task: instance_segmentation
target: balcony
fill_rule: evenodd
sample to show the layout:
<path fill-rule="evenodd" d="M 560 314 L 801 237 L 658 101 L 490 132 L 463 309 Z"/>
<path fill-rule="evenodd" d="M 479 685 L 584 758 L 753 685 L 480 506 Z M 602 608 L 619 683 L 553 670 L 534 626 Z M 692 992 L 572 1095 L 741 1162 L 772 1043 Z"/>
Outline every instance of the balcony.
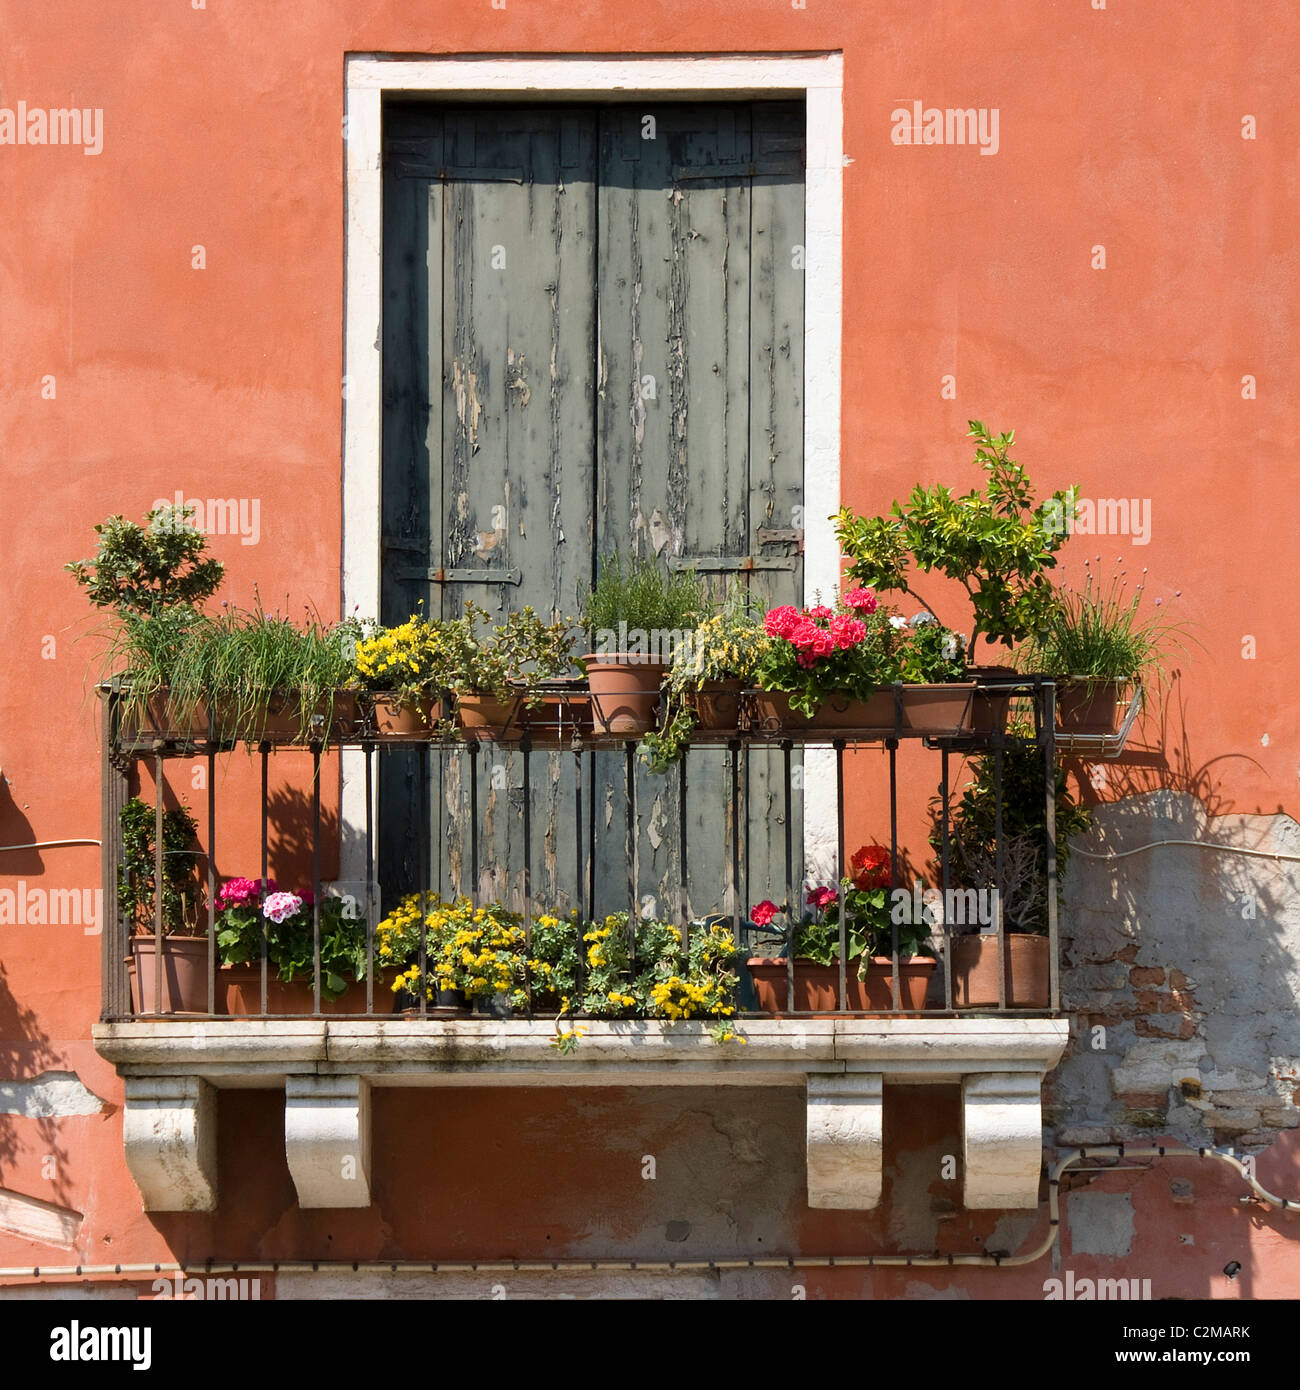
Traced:
<path fill-rule="evenodd" d="M 900 687 L 884 727 L 791 728 L 756 719 L 744 693 L 734 730 L 696 735 L 684 757 L 653 785 L 660 831 L 675 818 L 675 901 L 665 915 L 661 880 L 646 877 L 646 780 L 634 740 L 593 732 L 572 692 L 557 695 L 554 725 L 519 719 L 481 740 L 437 728 L 399 738 L 382 733 L 370 708 L 335 707 L 304 730 L 266 731 L 254 744 L 232 744 L 213 726 L 125 728 L 120 692 L 105 690 L 103 1007 L 94 1043 L 126 1079 L 125 1156 L 149 1210 L 215 1209 L 217 1092 L 230 1087 L 284 1090 L 286 1156 L 303 1208 L 370 1205 L 370 1093 L 375 1086 L 797 1086 L 806 1094 L 809 1205 L 864 1210 L 880 1202 L 886 1102 L 892 1082 L 961 1087 L 965 1205 L 981 1209 L 1036 1206 L 1041 1166 L 1041 1081 L 1064 1051 L 1068 1024 L 1059 1012 L 1054 774 L 1042 776 L 1042 936 L 1012 933 L 1004 906 L 1018 851 L 1004 830 L 1004 767 L 1055 769 L 1054 686 L 1039 678 L 969 688 L 968 700 L 989 702 L 995 717 L 941 727 L 907 719 Z M 241 969 L 223 964 L 221 894 L 233 871 L 259 870 L 258 897 L 287 844 L 299 860 L 311 901 L 298 910 L 307 970 L 284 984 L 265 914 Z M 510 987 L 467 1003 L 437 989 L 436 906 L 460 900 L 509 922 Z M 980 887 L 954 858 L 954 760 L 977 756 L 989 767 L 994 840 Z M 928 895 L 902 879 L 900 756 L 936 772 L 932 841 L 938 873 Z M 888 784 L 889 845 L 859 869 L 846 836 L 846 802 L 863 750 L 874 749 Z M 856 957 L 849 899 L 833 924 L 803 910 L 808 882 L 820 880 L 888 896 L 888 919 Z M 645 956 L 647 940 L 663 938 L 689 984 L 693 942 L 719 990 L 697 1008 L 686 993 L 648 994 Z M 169 955 L 167 855 L 189 856 L 199 910 L 189 968 Z M 195 817 L 199 849 L 169 847 L 169 769 L 202 789 Z M 329 976 L 343 891 L 357 906 L 348 923 L 363 960 L 355 982 Z M 1041 993 L 1026 992 L 1015 954 L 1028 939 L 1044 965 Z M 611 956 L 621 963 L 625 1004 L 591 992 Z M 568 972 L 559 991 L 539 965 L 546 932 Z M 692 818 L 693 799 L 706 798 L 722 834 L 709 841 Z M 957 917 L 981 895 L 993 907 L 977 937 Z M 926 908 L 931 954 L 908 956 L 909 932 Z M 776 883 L 770 918 L 746 900 L 746 885 Z M 831 963 L 813 968 L 793 950 L 816 934 Z M 384 781 L 405 789 L 407 818 L 379 805 Z M 406 901 L 415 933 L 394 934 L 395 910 Z M 539 794 L 550 798 L 546 826 L 535 825 Z M 355 859 L 352 876 L 336 864 L 341 844 Z M 552 913 L 559 895 L 573 918 L 571 928 Z M 134 808 L 134 841 L 123 828 L 127 802 Z M 1004 724 L 1009 703 L 1027 720 Z M 392 988 L 399 966 L 413 983 Z"/>

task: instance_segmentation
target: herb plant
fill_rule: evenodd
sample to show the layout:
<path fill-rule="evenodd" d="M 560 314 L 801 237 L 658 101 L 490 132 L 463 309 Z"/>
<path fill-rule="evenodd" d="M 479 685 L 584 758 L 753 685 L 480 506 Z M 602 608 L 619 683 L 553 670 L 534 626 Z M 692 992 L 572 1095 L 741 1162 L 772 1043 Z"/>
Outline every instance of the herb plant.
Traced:
<path fill-rule="evenodd" d="M 598 577 L 584 605 L 583 623 L 591 632 L 593 643 L 600 644 L 604 633 L 618 637 L 621 632 L 653 633 L 676 632 L 691 628 L 707 614 L 708 607 L 698 573 L 688 568 L 666 573 L 654 560 L 642 559 L 625 560 L 617 553 L 602 558 Z M 592 650 L 601 650 L 601 645 L 594 645 Z"/>

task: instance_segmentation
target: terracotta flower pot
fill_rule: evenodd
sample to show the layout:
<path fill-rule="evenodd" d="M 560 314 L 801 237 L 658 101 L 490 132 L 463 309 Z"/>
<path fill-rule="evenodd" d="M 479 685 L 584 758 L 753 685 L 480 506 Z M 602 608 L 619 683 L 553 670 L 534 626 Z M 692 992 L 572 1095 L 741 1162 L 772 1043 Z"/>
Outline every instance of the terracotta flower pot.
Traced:
<path fill-rule="evenodd" d="M 584 657 L 591 697 L 594 726 L 597 732 L 638 737 L 648 732 L 654 724 L 665 667 L 662 661 L 615 653 L 588 654 Z"/>
<path fill-rule="evenodd" d="M 884 737 L 892 733 L 895 727 L 893 690 L 881 690 L 864 702 L 845 696 L 832 695 L 823 701 L 815 716 L 810 717 L 791 708 L 789 693 L 760 691 L 754 698 L 753 720 L 757 730 L 768 735 L 786 732 L 842 730 L 867 731 L 875 736 Z"/>
<path fill-rule="evenodd" d="M 396 694 L 380 692 L 370 696 L 371 718 L 376 735 L 385 740 L 413 740 L 427 738 L 432 727 L 442 715 L 442 706 L 439 700 L 424 700 L 414 705 L 402 703 Z"/>
<path fill-rule="evenodd" d="M 996 1008 L 998 1004 L 998 955 L 996 934 L 957 935 L 952 941 L 951 958 L 953 1004 L 955 1008 Z M 1006 981 L 1006 1003 L 1008 1007 L 1044 1009 L 1050 1007 L 1050 942 L 1046 936 L 1008 932 L 1003 935 Z"/>
<path fill-rule="evenodd" d="M 128 962 L 133 1010 L 137 1014 L 207 1013 L 208 1001 L 207 987 L 209 958 L 209 941 L 207 936 L 165 935 L 162 939 L 162 993 L 160 1001 L 156 993 L 156 942 L 153 936 L 138 935 L 131 938 Z M 217 1000 L 219 1006 L 221 996 L 218 989 Z"/>
<path fill-rule="evenodd" d="M 542 694 L 540 703 L 533 705 L 524 703 L 517 723 L 521 726 L 520 733 L 526 732 L 534 747 L 568 747 L 576 734 L 580 738 L 587 738 L 593 731 L 593 721 L 591 699 L 589 690 L 575 683 L 572 687 L 547 691 Z"/>
<path fill-rule="evenodd" d="M 223 965 L 218 973 L 217 998 L 219 1010 L 232 1017 L 247 1017 L 261 1014 L 261 966 L 259 962 L 248 966 Z M 268 965 L 266 1014 L 312 1014 L 314 1007 L 314 991 L 309 979 L 282 982 L 274 965 Z M 321 1013 L 331 1015 L 366 1015 L 366 981 L 353 981 L 337 999 L 321 998 Z M 385 1016 L 393 1013 L 394 997 L 391 988 L 394 972 L 381 970 L 375 976 L 373 991 L 373 1016 Z"/>
<path fill-rule="evenodd" d="M 838 1012 L 839 964 L 824 966 L 808 961 L 796 960 L 794 967 L 794 1012 L 823 1013 Z M 846 971 L 847 1011 L 893 1011 L 892 963 L 888 957 L 873 957 L 865 981 L 858 978 L 858 961 L 849 962 Z M 746 963 L 753 981 L 760 1011 L 772 1014 L 787 1013 L 787 963 L 785 959 L 751 958 Z M 924 1011 L 929 982 L 937 963 L 934 958 L 918 956 L 899 960 L 899 1005 L 901 1013 Z"/>
<path fill-rule="evenodd" d="M 189 711 L 181 713 L 172 702 L 170 690 L 162 689 L 147 698 L 144 710 L 124 714 L 121 727 L 121 736 L 126 742 L 148 737 L 163 737 L 175 740 L 196 741 L 208 740 L 210 730 L 210 712 L 206 702 L 198 702 Z"/>
<path fill-rule="evenodd" d="M 1057 688 L 1057 726 L 1062 732 L 1083 735 L 1113 735 L 1118 729 L 1121 692 L 1127 688 L 1128 681 L 1103 681 L 1090 683 L 1083 679 L 1072 677 L 1059 682 Z"/>
<path fill-rule="evenodd" d="M 522 700 L 518 695 L 500 699 L 492 695 L 469 692 L 459 692 L 456 699 L 456 717 L 458 725 L 468 736 L 479 741 L 496 741 L 506 738 L 519 738 L 522 733 Z"/>
<path fill-rule="evenodd" d="M 687 697 L 696 717 L 698 729 L 705 732 L 730 732 L 736 730 L 739 724 L 744 683 L 738 680 L 705 681 Z"/>
<path fill-rule="evenodd" d="M 976 691 L 973 697 L 971 711 L 971 730 L 977 734 L 989 734 L 995 732 L 1005 732 L 1013 696 L 989 690 L 984 692 Z M 1014 668 L 1003 665 L 986 665 L 967 668 L 967 675 L 981 685 L 995 686 L 1022 678 Z"/>
<path fill-rule="evenodd" d="M 903 687 L 903 727 L 911 731 L 936 736 L 955 736 L 971 731 L 975 681 L 963 681 L 923 685 L 907 685 Z"/>

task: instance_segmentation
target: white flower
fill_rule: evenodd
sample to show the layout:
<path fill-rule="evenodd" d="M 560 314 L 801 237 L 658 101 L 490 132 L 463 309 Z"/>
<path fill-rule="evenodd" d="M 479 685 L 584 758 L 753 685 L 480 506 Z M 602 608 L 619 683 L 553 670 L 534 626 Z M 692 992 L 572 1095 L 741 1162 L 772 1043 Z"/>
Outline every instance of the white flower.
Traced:
<path fill-rule="evenodd" d="M 956 658 L 959 647 L 959 643 L 956 635 L 951 635 L 943 642 L 941 650 L 943 659 L 948 660 L 952 660 Z"/>
<path fill-rule="evenodd" d="M 937 621 L 934 615 L 927 610 L 922 610 L 913 616 L 910 621 L 910 625 L 915 628 L 921 626 L 933 624 Z"/>
<path fill-rule="evenodd" d="M 907 620 L 901 616 L 896 615 L 889 618 L 890 626 L 896 629 L 901 629 L 907 627 Z"/>

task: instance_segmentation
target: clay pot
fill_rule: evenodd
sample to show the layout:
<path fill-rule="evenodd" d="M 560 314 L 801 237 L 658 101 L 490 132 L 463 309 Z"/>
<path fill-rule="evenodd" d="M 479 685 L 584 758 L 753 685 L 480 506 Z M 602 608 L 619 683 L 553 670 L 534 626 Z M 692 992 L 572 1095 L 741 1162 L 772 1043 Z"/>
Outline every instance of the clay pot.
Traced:
<path fill-rule="evenodd" d="M 441 701 L 425 700 L 416 705 L 403 705 L 394 693 L 376 693 L 370 697 L 371 716 L 375 733 L 384 740 L 415 740 L 427 738 L 433 725 L 442 716 Z"/>
<path fill-rule="evenodd" d="M 591 698 L 595 732 L 635 737 L 646 734 L 654 725 L 665 668 L 664 662 L 618 653 L 584 655 Z"/>
<path fill-rule="evenodd" d="M 210 731 L 210 712 L 206 702 L 199 702 L 183 716 L 172 704 L 169 690 L 163 689 L 148 697 L 144 711 L 124 714 L 121 726 L 121 736 L 125 742 L 133 742 L 144 738 L 163 737 L 171 740 L 207 741 Z"/>
<path fill-rule="evenodd" d="M 954 736 L 970 732 L 972 725 L 974 681 L 964 681 L 925 685 L 906 685 L 903 689 L 903 727 L 913 732 L 934 736 Z"/>
<path fill-rule="evenodd" d="M 456 697 L 456 715 L 458 726 L 471 738 L 481 742 L 521 737 L 523 728 L 521 717 L 523 707 L 521 697 L 513 696 L 502 700 L 492 695 L 461 692 Z"/>
<path fill-rule="evenodd" d="M 824 966 L 808 961 L 796 960 L 794 966 L 794 1012 L 821 1013 L 838 1012 L 839 964 Z M 846 969 L 847 1011 L 893 1011 L 892 962 L 888 957 L 873 957 L 865 981 L 858 978 L 858 961 L 850 962 Z M 787 1014 L 787 963 L 785 959 L 751 958 L 746 963 L 753 981 L 760 1011 L 772 1014 Z M 899 960 L 899 1012 L 919 1012 L 924 1010 L 929 982 L 936 965 L 935 958 L 918 956 Z"/>
<path fill-rule="evenodd" d="M 590 692 L 584 687 L 574 687 L 542 693 L 540 704 L 532 705 L 524 704 L 518 722 L 521 726 L 520 733 L 526 732 L 534 747 L 568 747 L 576 736 L 583 740 L 593 733 L 593 719 Z"/>
<path fill-rule="evenodd" d="M 998 1008 L 998 955 L 996 934 L 959 935 L 951 940 L 952 1002 L 955 1008 Z M 1006 1003 L 1008 1007 L 1043 1009 L 1050 1007 L 1050 942 L 1046 936 L 1023 933 L 1005 932 L 1003 958 L 1006 975 Z"/>
<path fill-rule="evenodd" d="M 977 734 L 990 734 L 994 732 L 1005 732 L 1013 695 L 978 691 L 973 696 L 971 711 L 971 730 Z M 968 668 L 967 675 L 981 685 L 992 686 L 1023 679 L 1014 668 L 1003 665 L 987 665 Z"/>
<path fill-rule="evenodd" d="M 131 937 L 131 954 L 127 959 L 133 1010 L 137 1014 L 207 1013 L 208 997 L 209 940 L 207 936 L 164 935 L 162 939 L 162 996 L 159 1002 L 156 993 L 156 956 L 154 935 Z M 216 1000 L 220 1003 L 219 987 Z"/>
<path fill-rule="evenodd" d="M 886 737 L 893 733 L 895 726 L 894 696 L 892 690 L 881 690 L 864 702 L 845 696 L 830 696 L 821 704 L 816 715 L 811 718 L 791 708 L 789 695 L 784 692 L 760 692 L 754 696 L 753 720 L 756 731 L 766 734 L 788 732 L 845 730 L 870 733 L 874 737 Z"/>
<path fill-rule="evenodd" d="M 300 696 L 295 691 L 274 691 L 267 697 L 264 708 L 237 710 L 229 701 L 217 699 L 213 705 L 213 726 L 218 739 L 238 739 L 276 744 L 299 743 L 351 735 L 357 727 L 359 714 L 355 692 L 340 691 L 321 699 L 304 715 Z"/>
<path fill-rule="evenodd" d="M 705 732 L 730 732 L 738 729 L 744 683 L 738 680 L 705 681 L 687 697 L 696 717 L 698 730 Z"/>
<path fill-rule="evenodd" d="M 1117 731 L 1119 722 L 1119 708 L 1121 693 L 1128 685 L 1128 681 L 1103 681 L 1090 683 L 1080 678 L 1067 678 L 1057 684 L 1057 728 L 1064 733 L 1087 735 L 1111 735 Z"/>
<path fill-rule="evenodd" d="M 247 966 L 223 966 L 217 975 L 218 1010 L 234 1018 L 261 1015 L 261 961 Z M 310 981 L 303 979 L 287 983 L 281 980 L 275 967 L 268 965 L 266 1014 L 311 1014 L 314 1009 L 314 991 Z M 341 996 L 333 1000 L 321 998 L 321 1014 L 366 1015 L 366 981 L 360 980 L 350 984 Z M 387 1016 L 393 1012 L 392 971 L 380 970 L 375 977 L 373 991 L 373 1016 Z"/>

